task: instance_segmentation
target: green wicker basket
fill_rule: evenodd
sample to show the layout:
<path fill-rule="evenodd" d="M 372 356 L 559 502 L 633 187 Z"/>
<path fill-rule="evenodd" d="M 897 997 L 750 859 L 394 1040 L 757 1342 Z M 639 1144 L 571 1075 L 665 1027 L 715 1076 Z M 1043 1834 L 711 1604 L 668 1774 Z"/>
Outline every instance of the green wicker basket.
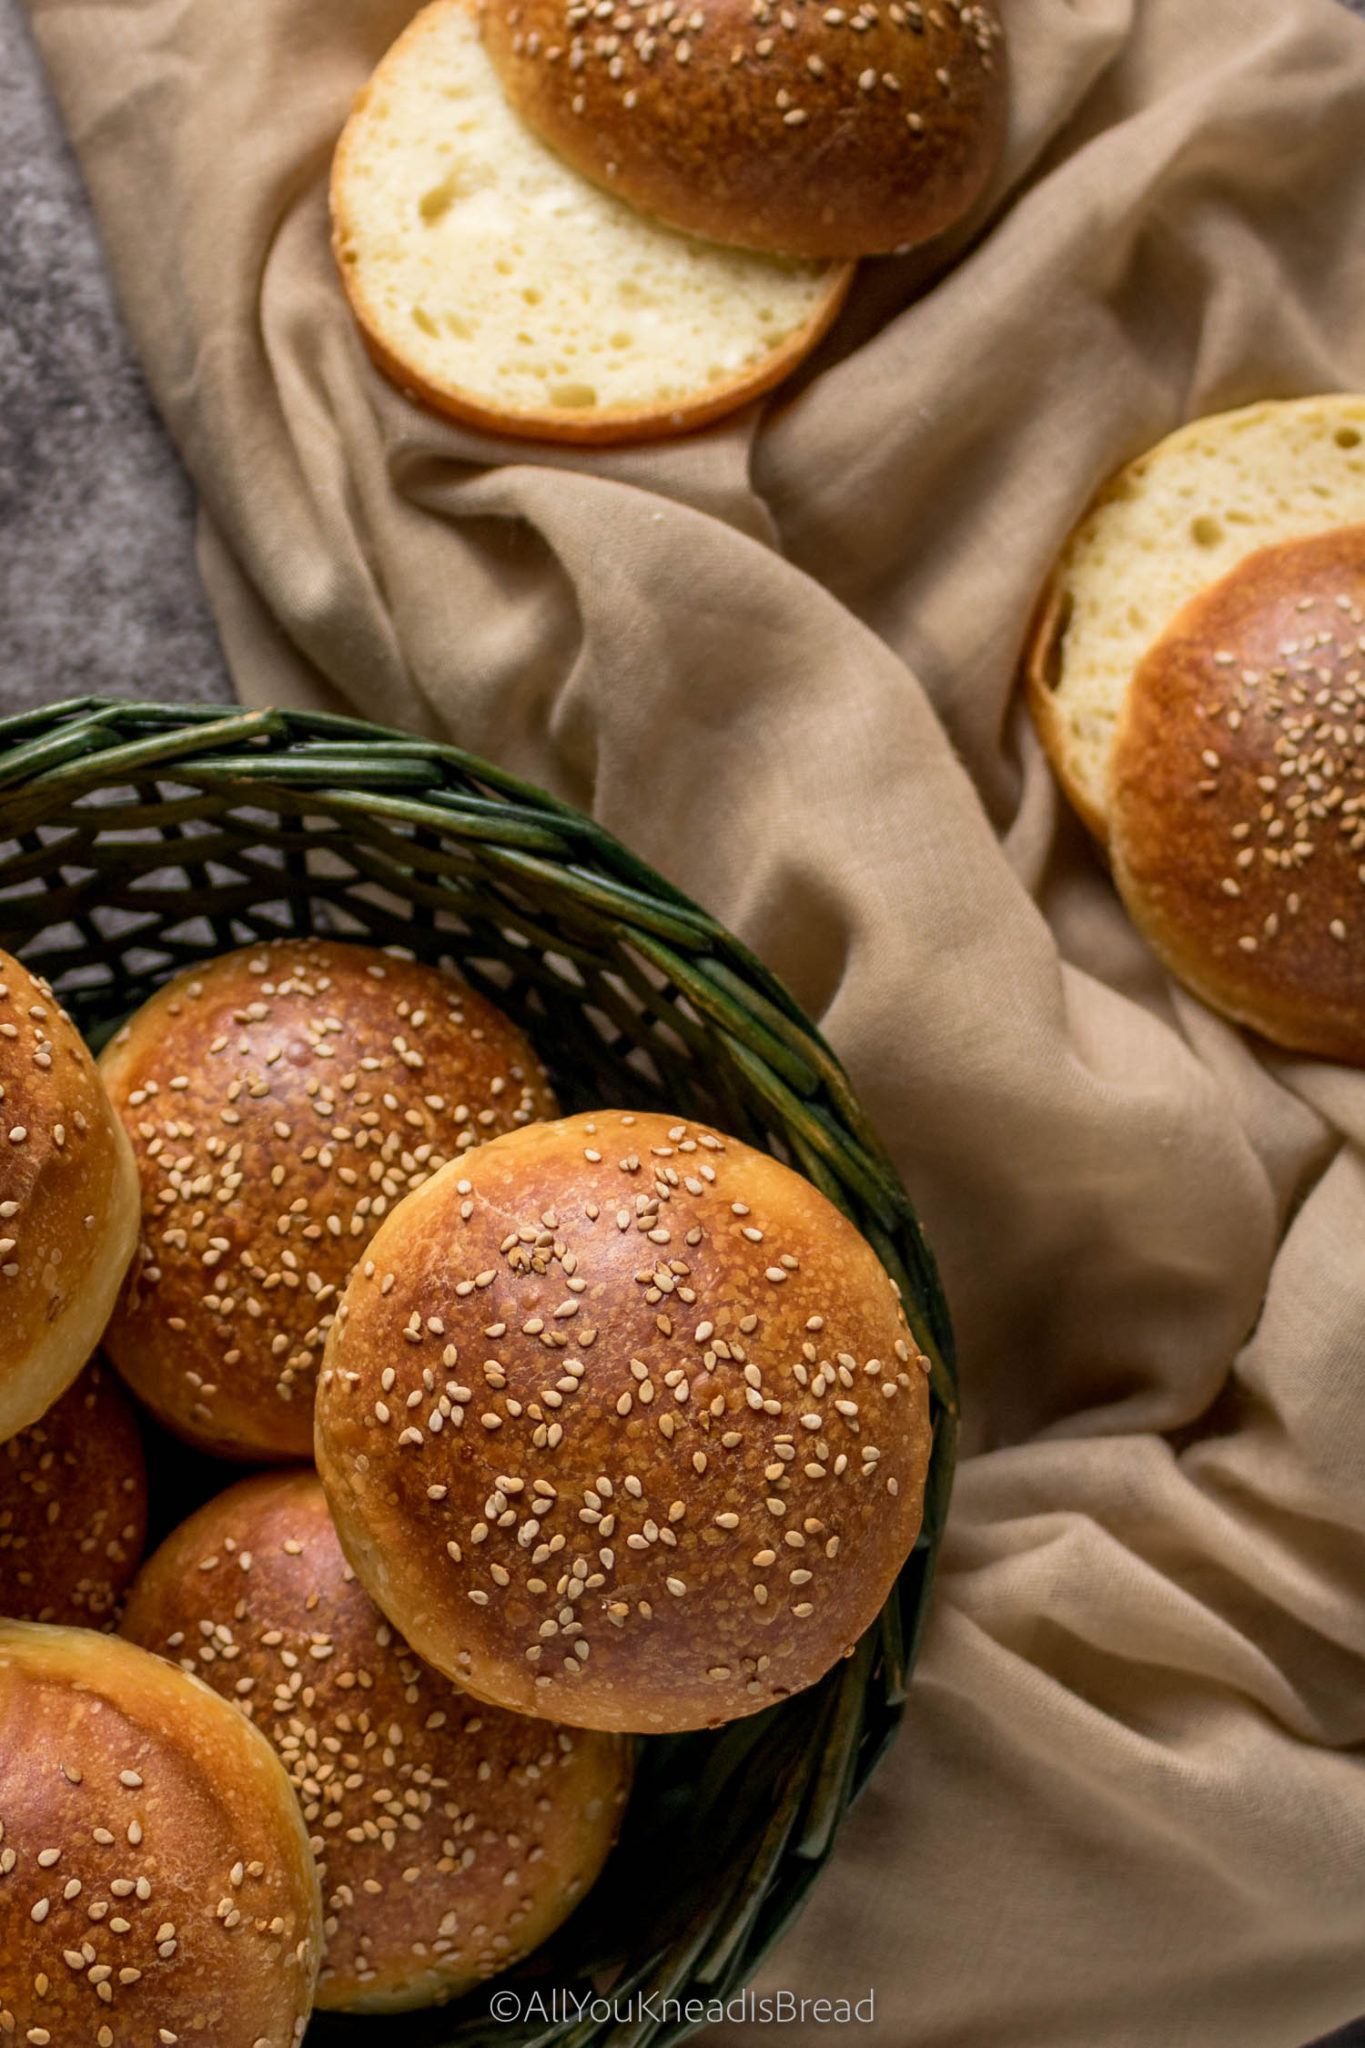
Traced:
<path fill-rule="evenodd" d="M 784 988 L 724 929 L 579 811 L 452 748 L 344 718 L 276 712 L 233 712 L 85 699 L 0 721 L 0 944 L 46 975 L 92 1043 L 182 965 L 264 937 L 315 931 L 408 948 L 427 961 L 446 958 L 529 1030 L 568 1110 L 610 1104 L 699 1116 L 786 1159 L 824 1190 L 868 1236 L 901 1289 L 909 1320 L 932 1365 L 933 1451 L 922 1534 L 883 1613 L 850 1657 L 808 1692 L 719 1731 L 644 1740 L 625 1831 L 601 1881 L 567 1927 L 507 1980 L 531 2002 L 531 2015 L 512 2023 L 491 2016 L 487 1990 L 440 2010 L 381 2020 L 317 2018 L 307 2043 L 389 2048 L 659 2048 L 692 2032 L 685 2003 L 733 1997 L 796 1913 L 829 1855 L 843 1816 L 897 1728 L 929 1594 L 955 1460 L 956 1402 L 949 1320 L 934 1267 L 909 1201 L 832 1054 Z M 610 1998 L 577 2014 L 563 1995 Z"/>

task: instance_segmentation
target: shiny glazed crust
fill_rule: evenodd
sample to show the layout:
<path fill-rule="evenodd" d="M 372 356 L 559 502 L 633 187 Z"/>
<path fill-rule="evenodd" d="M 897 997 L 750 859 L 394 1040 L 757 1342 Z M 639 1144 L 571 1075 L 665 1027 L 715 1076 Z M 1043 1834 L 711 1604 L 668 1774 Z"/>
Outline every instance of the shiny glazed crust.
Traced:
<path fill-rule="evenodd" d="M 604 23 L 584 0 L 483 0 L 484 40 L 512 105 L 576 170 L 643 211 L 677 228 L 715 241 L 802 257 L 846 259 L 904 249 L 947 229 L 979 198 L 1000 157 L 1007 114 L 1004 40 L 994 6 L 909 0 L 830 7 L 821 0 L 703 0 L 662 8 L 657 0 L 624 0 Z"/>
<path fill-rule="evenodd" d="M 0 1442 L 36 1421 L 69 1388 L 98 1343 L 132 1255 L 137 1233 L 137 1182 L 132 1156 L 90 1053 L 46 984 L 9 955 L 0 952 Z"/>
<path fill-rule="evenodd" d="M 281 1755 L 303 1809 L 323 1888 L 326 1942 L 316 2001 L 324 2009 L 389 2012 L 446 2001 L 508 1966 L 547 1938 L 590 1888 L 614 1839 L 629 1779 L 629 1747 L 621 1738 L 561 1729 L 478 1705 L 417 1659 L 370 1601 L 344 1558 L 316 1475 L 310 1471 L 263 1475 L 243 1481 L 199 1511 L 164 1543 L 140 1573 L 123 1624 L 124 1635 L 194 1671 L 253 1720 Z"/>
<path fill-rule="evenodd" d="M 307 2024 L 320 1944 L 321 1912 L 316 1877 L 293 1795 L 271 1747 L 213 1692 L 116 1637 L 0 1620 L 0 2040 L 102 2048 L 173 2041 L 223 2048 L 296 2048 Z"/>
<path fill-rule="evenodd" d="M 104 1340 L 108 1355 L 137 1394 L 168 1427 L 207 1450 L 257 1460 L 307 1458 L 312 1450 L 312 1393 L 326 1328 L 354 1261 L 392 1203 L 482 1136 L 556 1109 L 535 1053 L 509 1020 L 449 974 L 364 947 L 308 938 L 251 946 L 182 974 L 157 993 L 110 1043 L 101 1062 L 113 1101 L 132 1138 L 141 1183 L 142 1237 L 128 1283 Z"/>
<path fill-rule="evenodd" d="M 1352 527 L 1260 550 L 1186 606 L 1139 666 L 1125 703 L 1111 765 L 1111 849 L 1116 880 L 1136 923 L 1168 966 L 1212 1007 L 1287 1047 L 1365 1064 L 1365 527 Z"/>
<path fill-rule="evenodd" d="M 479 1698 L 583 1726 L 654 1732 L 710 1725 L 757 1710 L 819 1679 L 875 1617 L 917 1535 L 930 1437 L 926 1378 L 888 1275 L 859 1233 L 813 1186 L 772 1159 L 696 1124 L 606 1111 L 547 1124 L 489 1144 L 437 1177 L 389 1219 L 354 1276 L 328 1344 L 317 1409 L 317 1460 L 345 1549 L 373 1596 L 418 1651 Z"/>
<path fill-rule="evenodd" d="M 120 1598 L 136 1572 L 145 1543 L 148 1511 L 147 1472 L 139 1428 L 132 1405 L 109 1367 L 96 1360 L 39 1421 L 0 1446 L 0 1613 L 14 1618 L 93 1628 L 113 1627 Z"/>

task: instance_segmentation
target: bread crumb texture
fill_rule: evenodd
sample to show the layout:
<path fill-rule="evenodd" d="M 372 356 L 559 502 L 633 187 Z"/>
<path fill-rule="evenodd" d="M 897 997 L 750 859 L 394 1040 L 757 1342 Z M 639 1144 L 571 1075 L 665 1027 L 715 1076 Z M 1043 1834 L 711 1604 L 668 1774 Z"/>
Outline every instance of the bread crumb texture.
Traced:
<path fill-rule="evenodd" d="M 1187 602 L 1262 547 L 1365 521 L 1365 395 L 1333 394 L 1301 400 L 1266 403 L 1196 421 L 1158 444 L 1108 484 L 1063 551 L 1029 662 L 1033 702 L 1045 743 L 1069 795 L 1094 830 L 1107 832 L 1109 762 L 1120 709 L 1138 663 Z"/>
<path fill-rule="evenodd" d="M 428 8 L 391 50 L 360 99 L 337 154 L 332 196 L 336 249 L 353 305 L 369 336 L 435 392 L 463 393 L 490 410 L 525 415 L 628 412 L 683 403 L 752 371 L 818 316 L 842 267 L 785 260 L 706 243 L 657 225 L 580 176 L 541 143 L 510 108 L 481 42 L 475 12 L 459 1 Z"/>

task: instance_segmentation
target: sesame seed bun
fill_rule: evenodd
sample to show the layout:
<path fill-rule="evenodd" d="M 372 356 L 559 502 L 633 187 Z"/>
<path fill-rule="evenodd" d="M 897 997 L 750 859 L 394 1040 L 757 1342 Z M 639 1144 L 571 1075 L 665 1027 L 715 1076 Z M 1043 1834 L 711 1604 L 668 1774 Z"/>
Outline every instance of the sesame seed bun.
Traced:
<path fill-rule="evenodd" d="M 1187 604 L 1141 662 L 1125 698 L 1109 772 L 1110 845 L 1115 878 L 1134 919 L 1168 967 L 1210 1005 L 1284 1046 L 1365 1064 L 1365 525 L 1261 549 Z"/>
<path fill-rule="evenodd" d="M 313 1391 L 325 1333 L 351 1268 L 391 1204 L 478 1140 L 556 1109 L 542 1070 L 527 1041 L 503 1015 L 447 973 L 361 946 L 305 938 L 251 946 L 184 973 L 163 987 L 114 1038 L 101 1061 L 111 1098 L 132 1140 L 141 1187 L 142 1235 L 136 1260 L 104 1341 L 108 1355 L 135 1392 L 168 1428 L 208 1451 L 255 1460 L 298 1460 L 311 1454 Z"/>
<path fill-rule="evenodd" d="M 44 2048 L 114 2048 L 213 2042 L 213 2048 L 297 2048 L 307 2023 L 320 1943 L 321 1902 L 306 1838 L 286 1776 L 268 1743 L 209 1689 L 116 1637 L 0 1620 L 0 2038 Z"/>
<path fill-rule="evenodd" d="M 648 214 L 695 235 L 796 257 L 850 258 L 905 249 L 953 225 L 979 197 L 1001 154 L 1007 114 L 1004 41 L 995 7 L 954 0 L 840 0 L 611 0 L 483 0 L 485 45 L 513 106 L 574 168 Z"/>
<path fill-rule="evenodd" d="M 280 1754 L 302 1807 L 323 1888 L 325 1945 L 316 2003 L 322 2008 L 386 2013 L 445 2001 L 510 1965 L 544 1940 L 587 1892 L 614 1839 L 628 1784 L 629 1752 L 621 1738 L 565 1730 L 479 1706 L 416 1657 L 362 1590 L 342 1553 L 317 1476 L 310 1471 L 269 1474 L 243 1481 L 205 1506 L 165 1542 L 140 1573 L 123 1623 L 123 1634 L 195 1672 L 254 1721 Z"/>
<path fill-rule="evenodd" d="M 71 1385 L 97 1345 L 132 1255 L 137 1235 L 137 1181 L 130 1150 L 87 1048 L 46 984 L 7 954 L 0 952 L 0 1442 L 36 1421 Z"/>
<path fill-rule="evenodd" d="M 119 1601 L 140 1563 L 146 1537 L 148 1509 L 146 1465 L 138 1423 L 131 1404 L 112 1372 L 95 1360 L 44 1417 L 0 1447 L 0 1613 L 14 1618 L 96 1628 L 113 1627 Z"/>
<path fill-rule="evenodd" d="M 398 38 L 359 97 L 336 151 L 331 184 L 334 251 L 349 302 L 372 360 L 411 398 L 487 432 L 567 443 L 625 443 L 691 431 L 768 391 L 803 361 L 832 324 L 849 287 L 851 266 L 788 261 L 682 236 L 586 181 L 512 111 L 480 39 L 476 0 L 434 0 Z"/>
<path fill-rule="evenodd" d="M 611 1111 L 556 1121 L 491 1142 L 433 1179 L 388 1217 L 354 1276 L 330 1334 L 317 1403 L 317 1460 L 345 1550 L 373 1597 L 418 1651 L 478 1698 L 585 1727 L 656 1732 L 713 1725 L 757 1710 L 818 1680 L 875 1618 L 917 1536 L 930 1439 L 925 1361 L 916 1354 L 891 1280 L 859 1232 L 814 1187 L 777 1161 L 695 1123 Z"/>
<path fill-rule="evenodd" d="M 1046 752 L 1068 798 L 1097 838 L 1108 838 L 1108 765 L 1126 691 L 1139 662 L 1186 603 L 1262 547 L 1365 521 L 1365 395 L 1336 393 L 1296 400 L 1268 402 L 1194 421 L 1162 440 L 1107 483 L 1068 539 L 1041 601 L 1029 635 L 1023 663 L 1030 708 Z"/>

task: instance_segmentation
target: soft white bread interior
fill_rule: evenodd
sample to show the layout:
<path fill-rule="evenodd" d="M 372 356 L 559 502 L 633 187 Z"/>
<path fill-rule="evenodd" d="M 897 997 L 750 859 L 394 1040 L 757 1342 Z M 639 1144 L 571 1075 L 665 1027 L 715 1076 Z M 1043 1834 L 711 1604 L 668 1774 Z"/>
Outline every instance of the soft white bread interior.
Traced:
<path fill-rule="evenodd" d="M 1036 618 L 1024 660 L 1030 705 L 1044 745 L 1069 798 L 1096 835 L 1107 839 L 1110 756 L 1121 708 L 1138 663 L 1186 603 L 1260 548 L 1365 521 L 1365 395 L 1332 394 L 1300 400 L 1270 402 L 1196 421 L 1165 439 L 1110 481 L 1066 544 Z"/>
<path fill-rule="evenodd" d="M 772 386 L 812 349 L 839 309 L 851 272 L 847 264 L 790 261 L 700 241 L 655 224 L 569 168 L 512 111 L 481 41 L 474 0 L 435 0 L 395 43 L 360 96 L 337 150 L 332 181 L 334 245 L 348 297 L 373 358 L 406 391 L 443 412 L 496 431 L 574 441 L 630 440 L 700 425 Z"/>

